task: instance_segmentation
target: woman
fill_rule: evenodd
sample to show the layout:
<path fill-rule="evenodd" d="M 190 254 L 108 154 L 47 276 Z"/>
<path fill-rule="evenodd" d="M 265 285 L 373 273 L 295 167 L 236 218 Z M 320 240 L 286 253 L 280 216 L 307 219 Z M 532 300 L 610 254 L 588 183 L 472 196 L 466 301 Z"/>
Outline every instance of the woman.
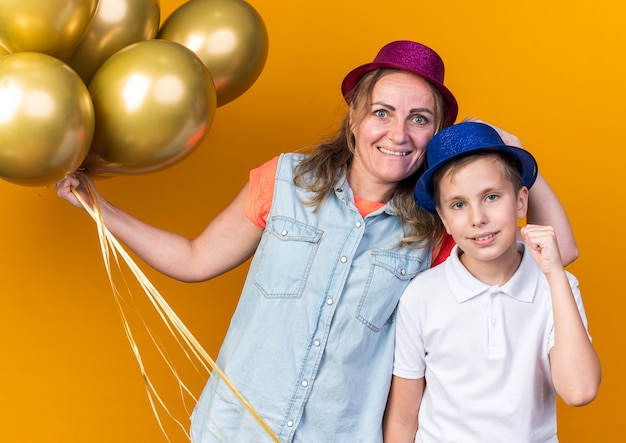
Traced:
<path fill-rule="evenodd" d="M 350 108 L 338 136 L 308 154 L 284 154 L 251 172 L 250 181 L 232 203 L 193 240 L 147 225 L 98 197 L 105 223 L 111 232 L 151 266 L 165 274 L 184 281 L 204 281 L 232 269 L 254 255 L 241 297 L 216 362 L 283 442 L 375 441 L 382 441 L 381 424 L 391 377 L 394 339 L 394 309 L 405 286 L 419 272 L 431 266 L 433 247 L 444 258 L 448 249 L 440 246 L 443 233 L 438 219 L 418 209 L 413 200 L 413 188 L 424 167 L 426 144 L 439 129 L 455 122 L 458 106 L 451 92 L 443 85 L 444 65 L 439 56 L 428 47 L 409 41 L 395 41 L 383 47 L 373 61 L 348 73 L 341 87 Z M 227 391 L 216 377 L 211 377 L 192 415 L 192 439 L 197 443 L 226 440 L 244 442 L 259 438 L 241 424 L 241 416 L 228 405 Z M 536 205 L 532 223 L 552 223 L 558 230 L 566 262 L 574 259 L 577 253 L 566 214 L 544 180 L 531 198 Z M 84 198 L 89 198 L 77 177 L 71 176 L 58 183 L 58 195 L 79 206 L 70 189 L 76 187 Z"/>

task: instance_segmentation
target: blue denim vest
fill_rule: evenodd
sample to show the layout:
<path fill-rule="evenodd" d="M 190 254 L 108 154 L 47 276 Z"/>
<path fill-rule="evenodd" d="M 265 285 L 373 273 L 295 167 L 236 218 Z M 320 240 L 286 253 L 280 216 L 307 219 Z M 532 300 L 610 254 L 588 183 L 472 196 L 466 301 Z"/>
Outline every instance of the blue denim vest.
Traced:
<path fill-rule="evenodd" d="M 262 238 L 251 265 L 240 300 L 219 355 L 217 363 L 282 441 L 314 443 L 333 442 L 378 442 L 382 441 L 381 426 L 392 371 L 394 339 L 394 312 L 402 291 L 415 275 L 430 266 L 430 249 L 401 248 L 397 242 L 403 234 L 399 221 L 390 204 L 362 219 L 354 204 L 352 192 L 344 177 L 319 210 L 303 204 L 309 197 L 293 184 L 293 168 L 304 156 L 297 154 L 284 154 L 279 158 L 273 202 Z M 255 425 L 227 405 L 229 394 L 215 375 L 207 385 L 192 416 L 192 438 L 195 443 L 215 441 L 272 441 L 251 430 Z"/>

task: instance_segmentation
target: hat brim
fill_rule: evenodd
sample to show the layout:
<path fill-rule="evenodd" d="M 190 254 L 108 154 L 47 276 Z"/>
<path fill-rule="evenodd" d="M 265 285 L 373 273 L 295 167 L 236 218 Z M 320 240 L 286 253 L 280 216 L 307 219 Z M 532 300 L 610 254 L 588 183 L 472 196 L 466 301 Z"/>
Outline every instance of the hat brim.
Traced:
<path fill-rule="evenodd" d="M 444 113 L 444 127 L 452 125 L 456 120 L 458 113 L 458 104 L 454 96 L 448 88 L 435 79 L 423 73 L 406 67 L 402 65 L 390 63 L 377 62 L 362 65 L 354 69 L 347 74 L 342 83 L 341 90 L 346 101 L 348 96 L 365 74 L 371 71 L 379 69 L 394 69 L 412 73 L 428 81 L 439 91 L 443 98 L 445 106 Z"/>
<path fill-rule="evenodd" d="M 450 157 L 428 166 L 428 169 L 422 174 L 417 183 L 414 192 L 414 199 L 418 205 L 424 210 L 432 214 L 436 214 L 436 205 L 432 197 L 434 192 L 432 178 L 435 172 L 445 165 L 454 160 L 478 152 L 504 152 L 513 155 L 518 161 L 521 169 L 520 171 L 523 185 L 529 189 L 531 188 L 535 181 L 538 173 L 538 167 L 535 158 L 529 153 L 523 149 L 516 147 L 503 144 L 485 147 L 483 146 L 466 150 L 454 156 Z"/>

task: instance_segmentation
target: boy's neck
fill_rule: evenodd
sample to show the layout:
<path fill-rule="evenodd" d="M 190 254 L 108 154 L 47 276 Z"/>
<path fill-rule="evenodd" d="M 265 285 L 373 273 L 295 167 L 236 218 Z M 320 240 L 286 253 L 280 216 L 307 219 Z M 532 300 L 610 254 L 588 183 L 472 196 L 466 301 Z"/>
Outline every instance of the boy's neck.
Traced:
<path fill-rule="evenodd" d="M 486 284 L 493 286 L 497 285 L 502 286 L 513 276 L 519 267 L 522 259 L 522 252 L 518 251 L 517 244 L 513 244 L 504 254 L 500 255 L 497 259 L 489 261 L 479 260 L 466 254 L 460 250 L 459 258 L 464 267 L 477 279 Z"/>

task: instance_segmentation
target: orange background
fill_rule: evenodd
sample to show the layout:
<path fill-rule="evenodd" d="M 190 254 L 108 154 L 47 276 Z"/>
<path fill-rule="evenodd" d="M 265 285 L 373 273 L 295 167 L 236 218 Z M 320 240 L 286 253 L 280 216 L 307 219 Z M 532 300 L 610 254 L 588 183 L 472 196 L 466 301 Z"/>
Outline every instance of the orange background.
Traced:
<path fill-rule="evenodd" d="M 590 405 L 576 410 L 559 404 L 559 433 L 562 442 L 625 441 L 623 401 L 626 397 L 624 345 L 624 285 L 618 275 L 624 271 L 621 191 L 626 157 L 623 127 L 625 60 L 624 7 L 617 1 L 506 2 L 487 0 L 481 2 L 343 1 L 288 2 L 283 0 L 249 0 L 266 22 L 271 48 L 265 69 L 250 91 L 219 109 L 207 139 L 190 157 L 166 170 L 149 174 L 118 176 L 97 182 L 101 193 L 119 206 L 156 225 L 193 236 L 235 196 L 246 181 L 248 170 L 281 152 L 298 149 L 335 130 L 345 108 L 338 87 L 348 70 L 372 59 L 380 46 L 394 39 L 414 39 L 434 47 L 446 61 L 446 82 L 460 102 L 460 117 L 474 115 L 514 132 L 537 158 L 543 172 L 568 210 L 582 255 L 569 269 L 579 278 L 594 341 L 603 365 L 603 381 L 598 398 Z M 95 225 L 89 217 L 56 197 L 54 186 L 22 187 L 0 180 L 0 282 L 0 442 L 166 442 L 152 412 L 137 364 L 126 338 L 101 257 Z M 189 285 L 163 277 L 140 263 L 146 274 L 212 356 L 216 355 L 245 276 L 245 266 L 210 282 Z M 176 403 L 176 389 L 155 365 L 154 379 L 162 382 L 164 399 L 187 428 L 187 412 Z M 172 442 L 185 442 L 184 433 L 163 419 Z M 161 0 L 162 20 L 184 1 Z M 204 385 L 203 377 L 184 372 L 196 395 Z M 140 349 L 150 358 L 148 341 L 139 341 Z M 132 289 L 141 309 L 142 292 Z M 157 321 L 148 320 L 156 332 L 159 328 Z"/>

